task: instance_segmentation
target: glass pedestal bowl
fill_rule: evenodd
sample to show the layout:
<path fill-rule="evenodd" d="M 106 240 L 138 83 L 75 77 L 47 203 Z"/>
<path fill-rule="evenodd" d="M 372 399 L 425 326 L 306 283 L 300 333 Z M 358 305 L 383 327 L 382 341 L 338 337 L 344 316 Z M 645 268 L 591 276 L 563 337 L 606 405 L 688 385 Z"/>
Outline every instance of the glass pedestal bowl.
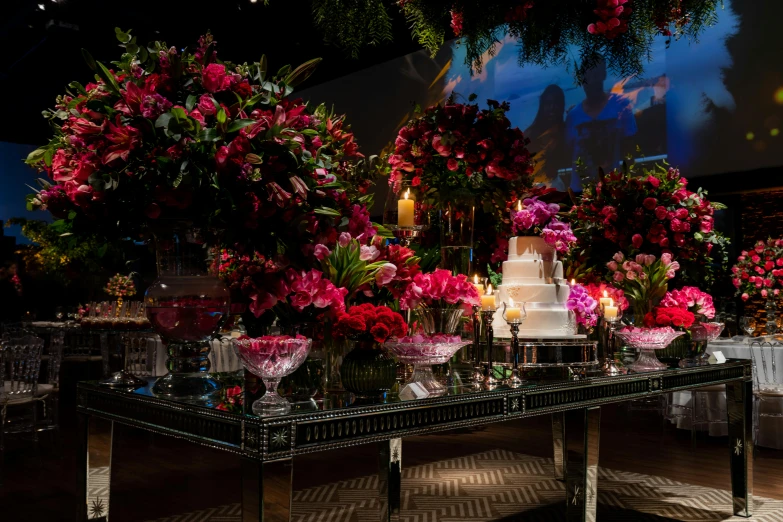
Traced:
<path fill-rule="evenodd" d="M 627 367 L 634 372 L 639 372 L 658 371 L 668 369 L 667 365 L 660 362 L 657 357 L 655 350 L 660 350 L 664 349 L 675 339 L 685 333 L 676 331 L 669 327 L 655 328 L 638 328 L 632 327 L 614 332 L 618 337 L 625 342 L 627 346 L 639 350 L 639 356 L 635 362 Z"/>
<path fill-rule="evenodd" d="M 471 341 L 464 341 L 458 336 L 448 336 L 440 335 L 429 337 L 419 335 L 412 337 L 408 337 L 397 340 L 388 341 L 384 344 L 397 358 L 400 362 L 413 365 L 415 370 L 406 384 L 417 383 L 429 392 L 430 396 L 437 396 L 445 394 L 447 390 L 445 386 L 436 380 L 432 371 L 432 365 L 446 363 L 462 347 L 472 343 Z"/>
<path fill-rule="evenodd" d="M 708 364 L 709 356 L 705 351 L 709 343 L 716 340 L 720 335 L 725 327 L 724 323 L 718 322 L 698 322 L 693 324 L 690 330 L 693 345 L 686 358 L 682 359 L 678 365 L 683 368 L 706 365 Z"/>
<path fill-rule="evenodd" d="M 291 410 L 291 405 L 285 398 L 279 395 L 277 389 L 281 379 L 296 370 L 304 361 L 308 354 L 312 343 L 311 339 L 299 338 L 293 338 L 286 336 L 268 336 L 259 338 L 250 338 L 246 337 L 234 339 L 233 343 L 237 353 L 247 370 L 262 379 L 266 388 L 264 396 L 254 402 L 252 406 L 253 413 L 259 416 L 281 415 L 287 413 Z"/>

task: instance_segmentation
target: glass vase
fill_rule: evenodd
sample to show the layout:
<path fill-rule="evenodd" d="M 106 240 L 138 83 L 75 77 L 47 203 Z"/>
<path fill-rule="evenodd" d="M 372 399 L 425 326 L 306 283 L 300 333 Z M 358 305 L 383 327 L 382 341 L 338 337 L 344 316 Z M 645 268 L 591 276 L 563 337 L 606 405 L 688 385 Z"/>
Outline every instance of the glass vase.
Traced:
<path fill-rule="evenodd" d="M 767 335 L 773 335 L 778 332 L 777 319 L 777 305 L 775 299 L 767 299 L 765 306 L 766 317 L 767 319 L 765 327 Z"/>
<path fill-rule="evenodd" d="M 372 341 L 360 340 L 353 343 L 354 347 L 343 359 L 341 369 L 342 383 L 345 389 L 361 398 L 377 398 L 389 391 L 396 381 L 396 361 L 379 344 Z"/>
<path fill-rule="evenodd" d="M 229 312 L 230 297 L 228 289 L 220 280 L 207 274 L 206 251 L 194 231 L 183 224 L 158 229 L 155 234 L 158 277 L 146 291 L 144 301 L 147 316 L 153 329 L 162 339 L 168 355 L 166 363 L 168 373 L 156 381 L 152 391 L 157 395 L 180 400 L 206 400 L 220 388 L 220 383 L 209 375 L 210 363 L 208 357 L 211 348 L 210 341 L 220 329 L 223 321 Z"/>
<path fill-rule="evenodd" d="M 417 309 L 417 313 L 421 327 L 426 335 L 430 336 L 438 334 L 451 335 L 455 335 L 461 325 L 461 321 L 463 314 L 462 308 L 447 308 L 422 306 Z"/>
<path fill-rule="evenodd" d="M 473 194 L 467 191 L 442 193 L 442 199 L 439 205 L 440 213 L 441 262 L 440 267 L 449 270 L 454 274 L 470 274 L 473 249 L 473 236 L 476 200 Z"/>

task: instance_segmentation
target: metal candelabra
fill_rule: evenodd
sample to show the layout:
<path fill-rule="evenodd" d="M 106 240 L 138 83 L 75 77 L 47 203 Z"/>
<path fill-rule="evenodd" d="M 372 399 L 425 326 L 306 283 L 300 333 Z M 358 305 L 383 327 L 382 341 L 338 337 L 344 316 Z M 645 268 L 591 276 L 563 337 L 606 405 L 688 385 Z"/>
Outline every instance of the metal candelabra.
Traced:
<path fill-rule="evenodd" d="M 619 318 L 602 318 L 602 333 L 603 337 L 602 342 L 604 346 L 604 357 L 602 361 L 599 361 L 601 365 L 601 371 L 606 375 L 618 375 L 626 373 L 625 369 L 618 366 L 615 360 L 615 349 L 616 337 L 614 333 L 619 322 Z"/>
<path fill-rule="evenodd" d="M 500 381 L 493 376 L 493 355 L 492 353 L 494 333 L 492 325 L 492 321 L 496 310 L 482 310 L 481 313 L 482 321 L 486 335 L 487 358 L 488 360 L 486 374 L 483 381 L 485 387 L 489 388 L 493 388 L 499 385 Z"/>
<path fill-rule="evenodd" d="M 483 384 L 484 378 L 481 362 L 481 310 L 480 306 L 474 305 L 473 308 L 473 341 L 474 369 L 470 381 L 473 387 L 478 388 Z"/>

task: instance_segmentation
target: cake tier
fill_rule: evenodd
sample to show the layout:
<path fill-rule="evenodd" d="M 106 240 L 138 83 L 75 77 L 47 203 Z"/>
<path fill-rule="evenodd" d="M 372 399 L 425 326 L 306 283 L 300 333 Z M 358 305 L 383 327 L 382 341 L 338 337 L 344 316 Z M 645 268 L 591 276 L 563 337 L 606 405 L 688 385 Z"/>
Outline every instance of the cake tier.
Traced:
<path fill-rule="evenodd" d="M 575 322 L 569 319 L 569 311 L 565 309 L 556 310 L 529 309 L 527 313 L 527 319 L 519 326 L 519 338 L 558 337 L 567 337 L 577 334 L 577 328 Z M 509 325 L 502 317 L 502 310 L 498 309 L 494 317 L 493 324 L 494 336 L 500 338 L 511 338 L 511 333 Z"/>
<path fill-rule="evenodd" d="M 535 236 L 521 236 L 519 237 L 513 237 L 509 239 L 509 260 L 518 259 L 538 259 L 548 261 L 557 261 L 557 253 L 554 247 L 547 244 L 543 238 Z"/>
<path fill-rule="evenodd" d="M 498 303 L 508 303 L 509 298 L 513 299 L 514 303 L 544 303 L 561 304 L 566 302 L 570 293 L 570 287 L 565 284 L 546 284 L 542 283 L 526 284 L 506 284 L 504 277 L 504 282 L 498 289 Z"/>
<path fill-rule="evenodd" d="M 561 261 L 547 261 L 539 259 L 515 259 L 503 262 L 502 266 L 503 284 L 533 283 L 531 284 L 551 283 L 556 279 L 563 279 L 563 266 Z"/>

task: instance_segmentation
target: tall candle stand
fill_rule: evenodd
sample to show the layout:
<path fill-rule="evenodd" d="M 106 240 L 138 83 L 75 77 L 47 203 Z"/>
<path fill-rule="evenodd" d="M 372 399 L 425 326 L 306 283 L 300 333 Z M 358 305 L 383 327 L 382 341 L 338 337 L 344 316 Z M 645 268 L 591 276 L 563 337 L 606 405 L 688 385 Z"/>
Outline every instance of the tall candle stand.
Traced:
<path fill-rule="evenodd" d="M 480 334 L 481 330 L 481 306 L 473 305 L 473 342 L 474 368 L 469 382 L 474 388 L 478 388 L 482 386 L 484 379 L 483 371 L 481 363 L 481 338 Z"/>
<path fill-rule="evenodd" d="M 512 388 L 517 388 L 523 385 L 524 381 L 519 374 L 519 363 L 520 349 L 518 336 L 520 327 L 526 318 L 527 314 L 525 308 L 524 303 L 522 303 L 521 309 L 518 309 L 519 313 L 518 317 L 509 318 L 507 314 L 508 310 L 506 303 L 503 303 L 503 309 L 502 316 L 509 326 L 512 334 L 512 346 L 513 365 L 511 377 L 507 381 L 508 386 Z"/>
<path fill-rule="evenodd" d="M 486 336 L 487 357 L 488 361 L 486 374 L 483 380 L 484 387 L 491 388 L 497 387 L 501 382 L 493 376 L 493 357 L 492 353 L 494 332 L 492 325 L 492 321 L 496 310 L 481 310 L 481 316 L 483 325 Z"/>
<path fill-rule="evenodd" d="M 615 331 L 620 321 L 620 317 L 615 317 L 611 318 L 603 318 L 602 323 L 604 351 L 604 359 L 601 363 L 601 371 L 606 375 L 618 375 L 625 374 L 626 370 L 618 366 L 615 360 L 615 350 L 616 338 Z"/>

